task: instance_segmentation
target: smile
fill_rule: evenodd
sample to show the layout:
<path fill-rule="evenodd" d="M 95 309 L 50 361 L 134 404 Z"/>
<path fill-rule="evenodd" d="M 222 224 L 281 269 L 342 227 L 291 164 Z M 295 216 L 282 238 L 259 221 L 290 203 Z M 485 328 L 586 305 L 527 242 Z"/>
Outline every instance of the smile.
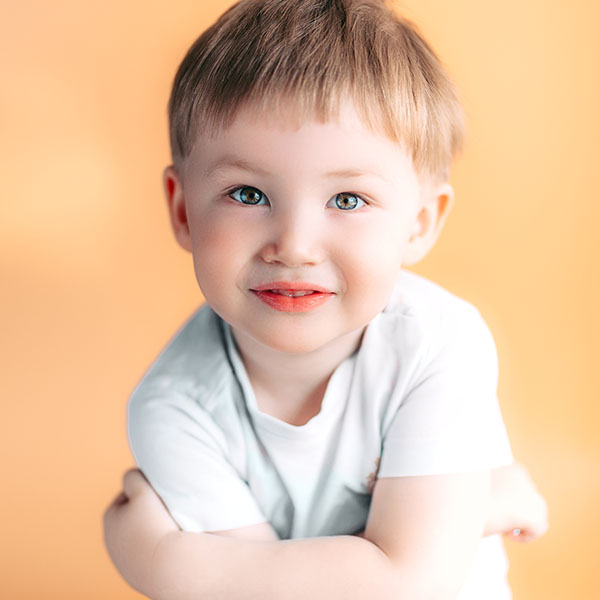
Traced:
<path fill-rule="evenodd" d="M 278 294 L 290 297 L 299 297 L 309 295 L 315 293 L 313 290 L 280 290 L 273 289 L 269 290 L 266 290 L 274 294 Z"/>
<path fill-rule="evenodd" d="M 308 289 L 310 284 L 303 284 L 301 289 L 301 284 L 287 284 L 285 287 L 271 284 L 274 287 L 261 286 L 257 289 L 251 289 L 252 293 L 267 306 L 280 312 L 308 312 L 314 310 L 322 305 L 330 299 L 335 294 L 323 288 L 315 289 Z"/>

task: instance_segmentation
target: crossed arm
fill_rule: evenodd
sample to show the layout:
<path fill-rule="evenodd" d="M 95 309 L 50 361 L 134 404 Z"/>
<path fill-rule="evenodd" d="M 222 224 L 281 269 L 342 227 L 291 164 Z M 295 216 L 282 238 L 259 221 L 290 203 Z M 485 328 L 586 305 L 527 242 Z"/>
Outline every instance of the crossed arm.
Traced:
<path fill-rule="evenodd" d="M 480 538 L 484 534 L 521 529 L 520 539 L 528 540 L 542 534 L 546 527 L 545 505 L 524 470 L 518 466 L 494 471 L 491 480 L 489 472 L 454 475 L 379 479 L 375 487 L 368 521 L 363 536 L 341 536 L 279 541 L 268 522 L 220 534 L 181 532 L 139 471 L 129 471 L 124 477 L 124 491 L 107 509 L 104 519 L 106 545 L 115 564 L 128 583 L 153 600 L 221 599 L 256 598 L 264 599 L 375 598 L 386 599 L 455 598 L 466 576 Z"/>

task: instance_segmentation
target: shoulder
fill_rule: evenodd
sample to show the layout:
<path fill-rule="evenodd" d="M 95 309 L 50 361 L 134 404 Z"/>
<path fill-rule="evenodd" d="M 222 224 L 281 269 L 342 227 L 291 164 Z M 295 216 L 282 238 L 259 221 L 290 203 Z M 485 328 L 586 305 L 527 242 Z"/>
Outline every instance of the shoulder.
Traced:
<path fill-rule="evenodd" d="M 362 374 L 377 373 L 378 378 L 387 380 L 407 393 L 413 386 L 418 385 L 432 373 L 454 368 L 456 364 L 466 365 L 485 364 L 487 373 L 493 372 L 496 364 L 495 344 L 487 325 L 476 307 L 437 284 L 411 272 L 402 270 L 390 299 L 384 310 L 371 321 L 364 335 L 359 355 Z"/>
<path fill-rule="evenodd" d="M 145 454 L 155 455 L 160 446 L 163 451 L 176 444 L 181 446 L 193 439 L 207 443 L 225 453 L 230 444 L 227 439 L 227 431 L 237 428 L 235 404 L 237 389 L 224 344 L 222 320 L 205 304 L 184 324 L 159 355 L 132 393 L 128 405 L 127 418 L 130 443 L 139 463 Z"/>
<path fill-rule="evenodd" d="M 487 373 L 492 375 L 497 367 L 496 347 L 490 330 L 476 307 L 435 283 L 408 271 L 402 271 L 388 305 L 369 325 L 363 341 L 363 356 L 378 373 L 388 373 L 391 379 L 396 380 L 400 377 L 409 388 L 437 369 L 458 364 L 485 364 Z"/>
<path fill-rule="evenodd" d="M 218 373 L 228 364 L 224 344 L 222 321 L 208 305 L 203 305 L 183 325 L 160 353 L 144 376 L 136 390 L 152 382 L 160 382 L 180 391 L 192 391 L 195 386 L 200 385 L 204 386 L 213 381 L 218 381 Z"/>
<path fill-rule="evenodd" d="M 412 272 L 402 270 L 400 274 L 389 302 L 383 312 L 387 313 L 412 317 L 419 320 L 436 322 L 447 317 L 474 318 L 480 313 L 474 305 L 447 290 L 438 284 Z"/>
<path fill-rule="evenodd" d="M 412 274 L 402 275 L 389 307 L 381 314 L 401 324 L 397 329 L 399 353 L 397 374 L 388 407 L 382 421 L 387 451 L 380 470 L 380 477 L 395 477 L 416 474 L 433 474 L 459 472 L 510 463 L 511 454 L 497 399 L 498 364 L 495 343 L 488 327 L 478 310 L 471 304 L 427 280 Z"/>
<path fill-rule="evenodd" d="M 388 304 L 382 313 L 389 321 L 400 322 L 404 334 L 411 334 L 419 337 L 422 343 L 427 343 L 433 347 L 455 341 L 459 338 L 466 341 L 477 338 L 480 342 L 491 339 L 490 331 L 480 312 L 474 305 L 452 293 L 441 286 L 417 274 L 403 270 L 399 276 L 398 281 Z"/>
<path fill-rule="evenodd" d="M 155 413 L 159 418 L 163 411 L 200 408 L 210 412 L 217 398 L 231 379 L 231 372 L 224 343 L 222 321 L 208 305 L 204 305 L 184 324 L 161 352 L 133 391 L 129 403 L 129 417 L 140 417 Z"/>

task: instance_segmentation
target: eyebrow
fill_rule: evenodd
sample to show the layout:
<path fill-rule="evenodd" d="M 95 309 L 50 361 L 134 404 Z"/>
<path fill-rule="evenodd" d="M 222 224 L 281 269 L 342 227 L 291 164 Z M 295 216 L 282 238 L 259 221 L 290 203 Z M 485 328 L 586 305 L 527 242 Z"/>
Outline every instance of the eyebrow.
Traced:
<path fill-rule="evenodd" d="M 229 168 L 234 168 L 260 174 L 261 175 L 267 175 L 268 171 L 241 158 L 231 155 L 226 155 L 221 157 L 206 168 L 203 176 L 207 177 L 221 170 Z"/>
<path fill-rule="evenodd" d="M 233 168 L 265 176 L 269 175 L 269 171 L 242 158 L 234 155 L 224 155 L 208 166 L 204 173 L 204 177 L 208 177 L 222 170 Z M 349 168 L 332 171 L 325 173 L 324 177 L 332 179 L 336 178 L 349 179 L 364 177 L 374 177 L 378 179 L 385 179 L 376 172 L 366 170 Z"/>
<path fill-rule="evenodd" d="M 381 178 L 381 176 L 376 173 L 359 169 L 343 169 L 326 173 L 325 176 L 329 178 L 342 178 L 347 179 L 351 178 L 368 177 L 374 177 Z"/>

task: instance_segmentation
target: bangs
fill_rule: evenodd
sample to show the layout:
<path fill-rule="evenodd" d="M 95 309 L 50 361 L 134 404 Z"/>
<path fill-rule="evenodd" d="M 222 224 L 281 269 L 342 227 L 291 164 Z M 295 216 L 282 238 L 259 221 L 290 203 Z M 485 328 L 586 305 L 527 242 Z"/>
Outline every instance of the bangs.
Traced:
<path fill-rule="evenodd" d="M 211 135 L 230 125 L 241 108 L 250 105 L 266 113 L 293 115 L 299 122 L 314 119 L 325 122 L 336 118 L 344 101 L 351 100 L 368 127 L 405 146 L 417 171 L 439 179 L 447 179 L 450 163 L 463 142 L 463 115 L 454 88 L 434 53 L 409 22 L 401 20 L 381 2 L 362 0 L 247 0 L 235 5 L 194 43 L 177 72 L 169 104 L 171 143 L 174 163 L 178 163 L 188 156 L 198 135 Z"/>

